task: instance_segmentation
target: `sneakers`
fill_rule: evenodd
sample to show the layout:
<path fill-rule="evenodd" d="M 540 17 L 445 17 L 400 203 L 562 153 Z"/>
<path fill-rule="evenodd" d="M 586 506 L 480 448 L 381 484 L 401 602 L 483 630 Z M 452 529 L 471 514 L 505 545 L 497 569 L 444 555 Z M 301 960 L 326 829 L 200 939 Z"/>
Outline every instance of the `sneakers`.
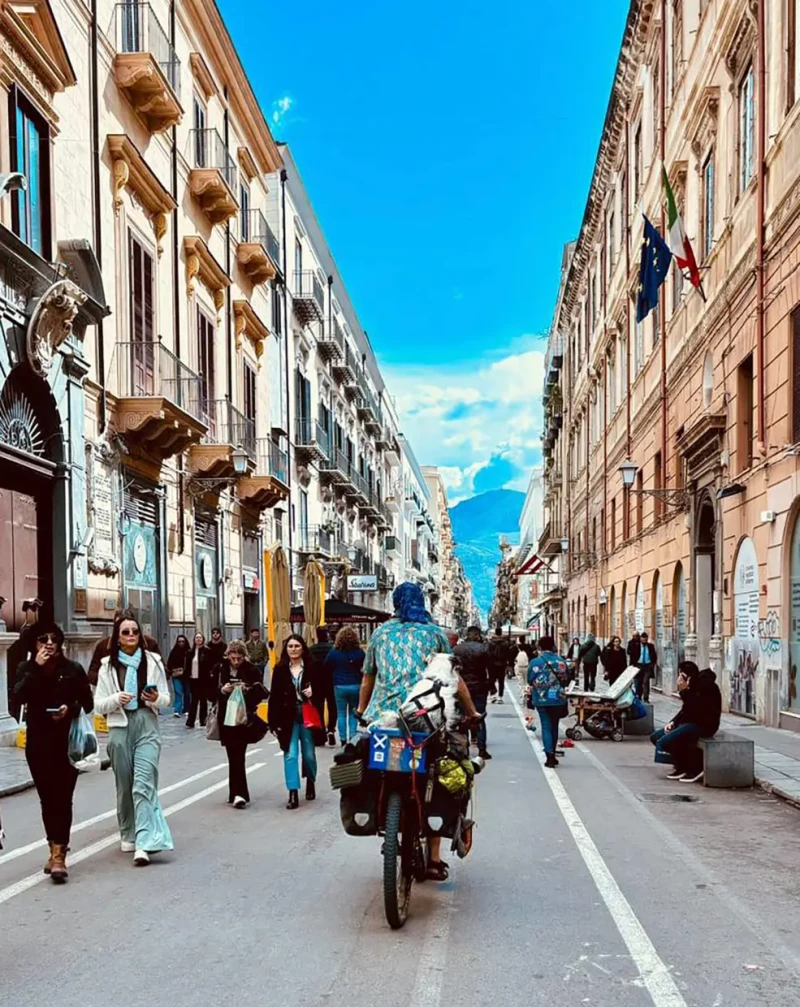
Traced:
<path fill-rule="evenodd" d="M 122 840 L 120 846 L 121 852 L 126 853 L 130 853 L 135 852 L 135 844 L 136 843 Z"/>
<path fill-rule="evenodd" d="M 681 782 L 690 783 L 701 782 L 704 777 L 704 771 L 701 771 L 695 775 L 691 777 L 684 775 Z"/>
<path fill-rule="evenodd" d="M 492 756 L 487 750 L 483 749 L 479 749 L 479 756 L 485 760 L 491 760 Z"/>
<path fill-rule="evenodd" d="M 666 779 L 671 780 L 683 780 L 686 775 L 685 773 L 678 770 L 675 770 L 666 776 Z"/>
<path fill-rule="evenodd" d="M 136 850 L 133 859 L 134 866 L 145 866 L 150 863 L 150 859 L 148 853 L 142 850 Z"/>
<path fill-rule="evenodd" d="M 233 807 L 237 809 L 243 809 L 247 806 L 247 801 L 243 797 L 239 796 L 234 796 L 232 803 Z"/>
<path fill-rule="evenodd" d="M 182 715 L 180 713 L 176 712 L 173 713 L 173 718 L 181 718 Z"/>
<path fill-rule="evenodd" d="M 498 703 L 499 699 L 500 698 L 495 695 L 491 696 L 490 701 L 493 705 L 494 704 Z"/>
<path fill-rule="evenodd" d="M 498 697 L 497 700 L 498 705 L 504 705 L 504 698 L 502 697 Z"/>

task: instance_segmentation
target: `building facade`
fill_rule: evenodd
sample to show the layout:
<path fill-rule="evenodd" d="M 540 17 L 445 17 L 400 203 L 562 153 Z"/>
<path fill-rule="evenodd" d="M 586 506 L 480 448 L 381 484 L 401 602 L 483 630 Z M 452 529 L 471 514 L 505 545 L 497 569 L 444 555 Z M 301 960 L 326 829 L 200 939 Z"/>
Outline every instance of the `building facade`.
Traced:
<path fill-rule="evenodd" d="M 800 470 L 800 272 L 800 48 L 795 5 L 738 0 L 634 2 L 630 9 L 581 231 L 566 264 L 551 334 L 545 390 L 547 527 L 540 543 L 542 554 L 560 555 L 566 596 L 560 613 L 567 632 L 628 635 L 647 628 L 661 655 L 658 686 L 672 690 L 678 661 L 685 657 L 716 670 L 727 708 L 769 724 L 800 727 L 796 672 L 800 650 Z M 673 265 L 656 310 L 637 325 L 635 304 L 644 213 L 665 234 L 663 163 L 701 269 L 703 298 Z"/>
<path fill-rule="evenodd" d="M 558 627 L 550 611 L 552 600 L 551 593 L 557 589 L 559 582 L 558 557 L 546 563 L 538 554 L 539 540 L 543 530 L 544 500 L 543 469 L 537 466 L 532 471 L 519 521 L 519 546 L 515 553 L 516 599 L 515 624 L 521 628 L 530 629 L 533 637 L 550 633 L 558 635 Z"/>
<path fill-rule="evenodd" d="M 436 534 L 434 577 L 438 582 L 439 598 L 434 609 L 434 615 L 438 624 L 461 633 L 471 624 L 480 625 L 480 619 L 476 615 L 471 583 L 466 576 L 461 561 L 455 551 L 455 545 L 445 485 L 438 467 L 426 466 L 422 469 L 430 494 L 430 506 Z"/>

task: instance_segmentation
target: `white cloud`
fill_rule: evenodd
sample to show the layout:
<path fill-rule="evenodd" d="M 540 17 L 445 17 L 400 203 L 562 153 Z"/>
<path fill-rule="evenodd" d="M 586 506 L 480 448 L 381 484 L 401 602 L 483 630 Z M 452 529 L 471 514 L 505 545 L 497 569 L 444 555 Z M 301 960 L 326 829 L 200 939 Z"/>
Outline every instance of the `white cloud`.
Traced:
<path fill-rule="evenodd" d="M 290 95 L 286 94 L 272 102 L 271 121 L 273 126 L 277 127 L 281 126 L 292 109 L 294 104 L 294 100 Z"/>
<path fill-rule="evenodd" d="M 482 490 L 502 486 L 525 489 L 532 466 L 539 458 L 542 423 L 541 391 L 543 382 L 545 342 L 540 338 L 528 336 L 517 340 L 504 352 L 484 362 L 423 367 L 410 365 L 388 366 L 383 369 L 389 392 L 395 398 L 402 431 L 409 439 L 421 463 L 439 465 L 451 501 L 462 499 Z"/>

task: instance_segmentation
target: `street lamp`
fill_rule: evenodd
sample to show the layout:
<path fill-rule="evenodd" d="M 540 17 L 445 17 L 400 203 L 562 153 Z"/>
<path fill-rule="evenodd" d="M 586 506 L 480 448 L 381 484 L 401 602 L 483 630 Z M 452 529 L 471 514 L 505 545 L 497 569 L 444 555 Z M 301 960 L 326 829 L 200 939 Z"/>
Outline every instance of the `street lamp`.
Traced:
<path fill-rule="evenodd" d="M 564 553 L 569 553 L 569 538 L 565 537 L 562 538 L 560 543 L 561 547 L 561 551 Z"/>
<path fill-rule="evenodd" d="M 619 471 L 622 477 L 624 488 L 631 489 L 634 484 L 638 470 L 638 466 L 630 459 L 626 459 L 619 467 Z"/>
<path fill-rule="evenodd" d="M 631 493 L 643 496 L 647 495 L 655 497 L 665 502 L 680 507 L 686 506 L 693 492 L 682 488 L 633 488 L 640 468 L 629 458 L 624 460 L 619 467 L 619 471 L 622 477 L 623 487 Z"/>
<path fill-rule="evenodd" d="M 236 475 L 244 475 L 247 470 L 248 456 L 241 446 L 237 446 L 231 453 L 231 458 L 233 465 L 234 471 Z"/>

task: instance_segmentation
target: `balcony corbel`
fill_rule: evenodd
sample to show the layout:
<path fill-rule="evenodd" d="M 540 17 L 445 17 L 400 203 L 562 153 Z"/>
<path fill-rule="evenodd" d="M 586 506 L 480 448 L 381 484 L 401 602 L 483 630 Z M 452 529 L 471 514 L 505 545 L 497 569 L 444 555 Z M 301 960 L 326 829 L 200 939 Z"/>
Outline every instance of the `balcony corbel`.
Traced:
<path fill-rule="evenodd" d="M 122 193 L 126 188 L 133 192 L 149 217 L 155 236 L 159 258 L 163 252 L 162 241 L 167 229 L 167 214 L 173 211 L 177 204 L 171 195 L 148 165 L 136 146 L 126 134 L 112 134 L 107 137 L 108 150 L 113 162 L 114 198 L 114 212 L 118 215 L 124 203 Z"/>
<path fill-rule="evenodd" d="M 224 270 L 211 253 L 203 239 L 195 235 L 191 235 L 184 238 L 184 247 L 186 263 L 187 283 L 187 295 L 192 298 L 196 290 L 196 282 L 198 278 L 207 288 L 213 296 L 217 317 L 217 323 L 219 324 L 225 296 L 224 292 L 231 282 Z"/>
<path fill-rule="evenodd" d="M 242 299 L 233 300 L 234 319 L 236 342 L 236 349 L 240 350 L 242 346 L 242 336 L 248 337 L 254 347 L 259 366 L 260 367 L 265 342 L 270 334 L 269 328 L 259 317 L 249 302 Z"/>

